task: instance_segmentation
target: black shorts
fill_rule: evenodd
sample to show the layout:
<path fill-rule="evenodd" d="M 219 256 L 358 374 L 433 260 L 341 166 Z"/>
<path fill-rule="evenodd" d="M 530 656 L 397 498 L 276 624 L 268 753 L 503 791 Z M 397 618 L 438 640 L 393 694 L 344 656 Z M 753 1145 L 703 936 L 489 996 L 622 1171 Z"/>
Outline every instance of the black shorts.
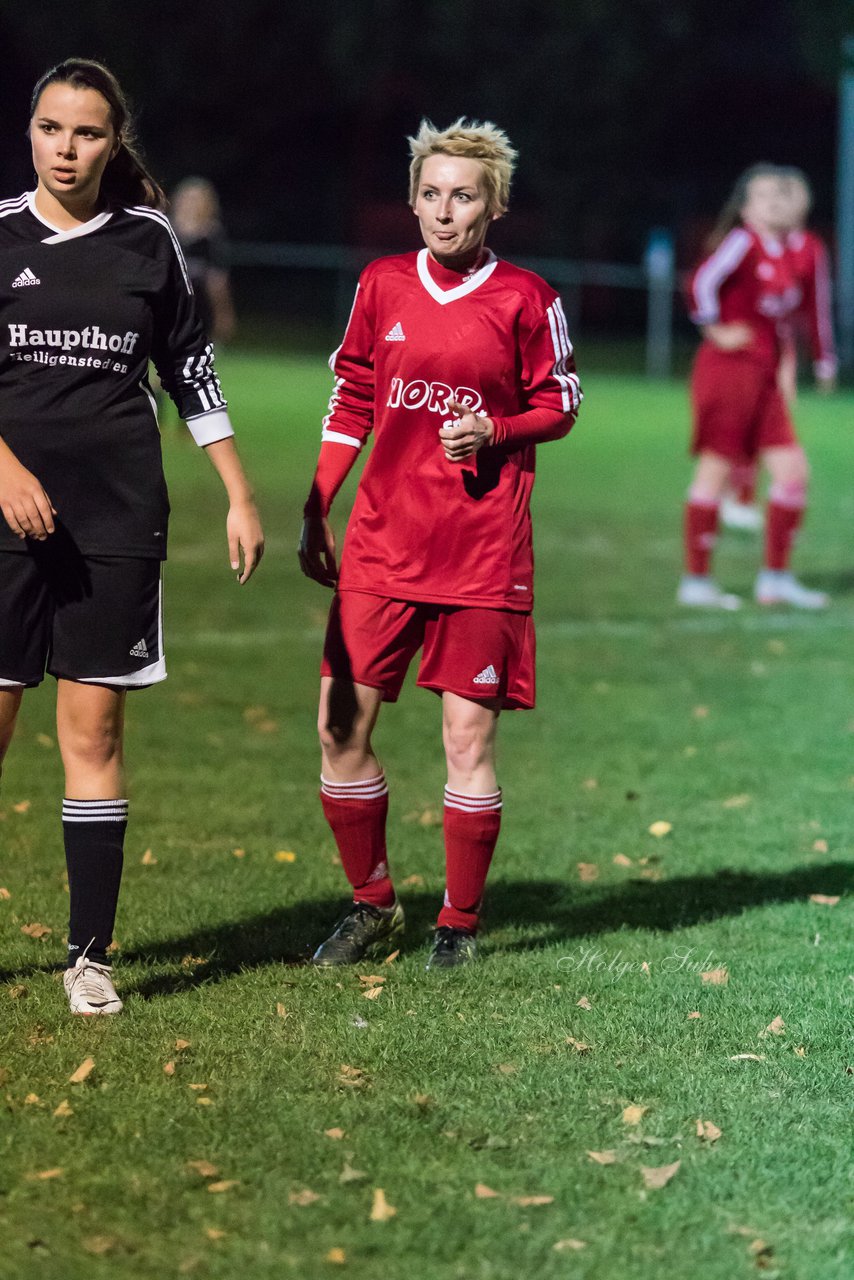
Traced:
<path fill-rule="evenodd" d="M 73 545 L 51 539 L 32 545 L 28 553 L 0 552 L 0 688 L 31 687 L 40 684 L 46 671 L 57 678 L 122 687 L 146 687 L 166 678 L 162 633 L 162 563 L 156 559 L 82 556 Z"/>

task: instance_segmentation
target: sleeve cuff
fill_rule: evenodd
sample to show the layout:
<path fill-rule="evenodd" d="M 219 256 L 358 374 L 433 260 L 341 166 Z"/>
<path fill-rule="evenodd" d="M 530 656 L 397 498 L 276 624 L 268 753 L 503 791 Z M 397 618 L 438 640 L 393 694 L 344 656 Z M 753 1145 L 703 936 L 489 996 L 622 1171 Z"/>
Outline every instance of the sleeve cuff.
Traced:
<path fill-rule="evenodd" d="M 362 442 L 358 439 L 343 433 L 324 428 L 321 437 L 323 443 L 331 442 L 348 445 L 359 451 L 362 446 Z"/>
<path fill-rule="evenodd" d="M 227 410 L 220 409 L 185 421 L 196 444 L 203 447 L 234 435 L 234 431 Z"/>

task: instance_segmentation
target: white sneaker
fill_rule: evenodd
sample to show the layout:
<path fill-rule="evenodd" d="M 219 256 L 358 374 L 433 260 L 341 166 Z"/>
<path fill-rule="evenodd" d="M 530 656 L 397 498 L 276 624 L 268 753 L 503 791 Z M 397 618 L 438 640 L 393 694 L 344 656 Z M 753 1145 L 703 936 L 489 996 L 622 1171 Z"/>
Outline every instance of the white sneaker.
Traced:
<path fill-rule="evenodd" d="M 90 1015 L 115 1014 L 121 1012 L 123 1005 L 112 983 L 110 966 L 101 965 L 81 955 L 76 962 L 74 968 L 66 970 L 62 980 L 69 1000 L 70 1011 L 74 1014 Z"/>
<path fill-rule="evenodd" d="M 733 498 L 725 497 L 721 500 L 720 511 L 720 518 L 723 525 L 728 528 L 742 531 L 755 532 L 761 530 L 763 526 L 763 514 L 757 506 L 740 502 Z"/>
<path fill-rule="evenodd" d="M 711 577 L 686 574 L 681 578 L 677 593 L 677 600 L 679 604 L 695 607 L 716 608 L 733 612 L 741 607 L 742 601 L 738 596 L 724 592 Z"/>
<path fill-rule="evenodd" d="M 757 577 L 754 592 L 756 601 L 762 605 L 788 604 L 798 608 L 816 610 L 826 608 L 830 602 L 830 598 L 826 593 L 806 588 L 789 571 L 775 571 L 766 569 L 761 571 Z"/>

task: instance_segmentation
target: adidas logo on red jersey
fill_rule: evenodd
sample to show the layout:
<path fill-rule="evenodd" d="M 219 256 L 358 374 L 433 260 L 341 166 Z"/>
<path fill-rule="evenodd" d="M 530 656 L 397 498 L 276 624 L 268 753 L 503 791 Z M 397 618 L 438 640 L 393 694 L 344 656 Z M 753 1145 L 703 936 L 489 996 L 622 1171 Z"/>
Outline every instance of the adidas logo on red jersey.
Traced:
<path fill-rule="evenodd" d="M 400 322 L 397 322 L 393 327 L 386 335 L 385 340 L 392 342 L 401 342 L 406 340 L 404 331 Z"/>
<path fill-rule="evenodd" d="M 13 280 L 11 287 L 21 287 L 39 285 L 41 281 L 32 271 L 28 266 Z"/>
<path fill-rule="evenodd" d="M 473 678 L 473 683 L 478 684 L 499 684 L 499 677 L 491 663 L 486 668 Z"/>

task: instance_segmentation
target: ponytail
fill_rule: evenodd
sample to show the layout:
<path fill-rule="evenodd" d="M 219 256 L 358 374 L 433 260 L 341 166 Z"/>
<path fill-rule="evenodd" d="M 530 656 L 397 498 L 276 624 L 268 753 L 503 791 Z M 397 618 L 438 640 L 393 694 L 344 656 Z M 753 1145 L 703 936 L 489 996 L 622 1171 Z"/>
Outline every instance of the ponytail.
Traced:
<path fill-rule="evenodd" d="M 780 167 L 767 162 L 761 162 L 750 167 L 739 176 L 728 199 L 721 210 L 713 229 L 706 242 L 707 252 L 714 252 L 733 228 L 741 224 L 741 211 L 746 201 L 750 183 L 757 178 L 782 176 Z"/>
<path fill-rule="evenodd" d="M 108 163 L 102 176 L 101 193 L 108 206 L 115 207 L 142 205 L 163 210 L 166 204 L 164 192 L 146 167 L 137 144 L 133 118 L 126 98 L 116 77 L 103 64 L 85 59 L 69 59 L 53 67 L 40 78 L 33 91 L 30 116 L 34 116 L 42 93 L 50 84 L 63 83 L 78 88 L 91 88 L 100 94 L 108 104 L 112 126 L 119 140 L 118 152 Z"/>

